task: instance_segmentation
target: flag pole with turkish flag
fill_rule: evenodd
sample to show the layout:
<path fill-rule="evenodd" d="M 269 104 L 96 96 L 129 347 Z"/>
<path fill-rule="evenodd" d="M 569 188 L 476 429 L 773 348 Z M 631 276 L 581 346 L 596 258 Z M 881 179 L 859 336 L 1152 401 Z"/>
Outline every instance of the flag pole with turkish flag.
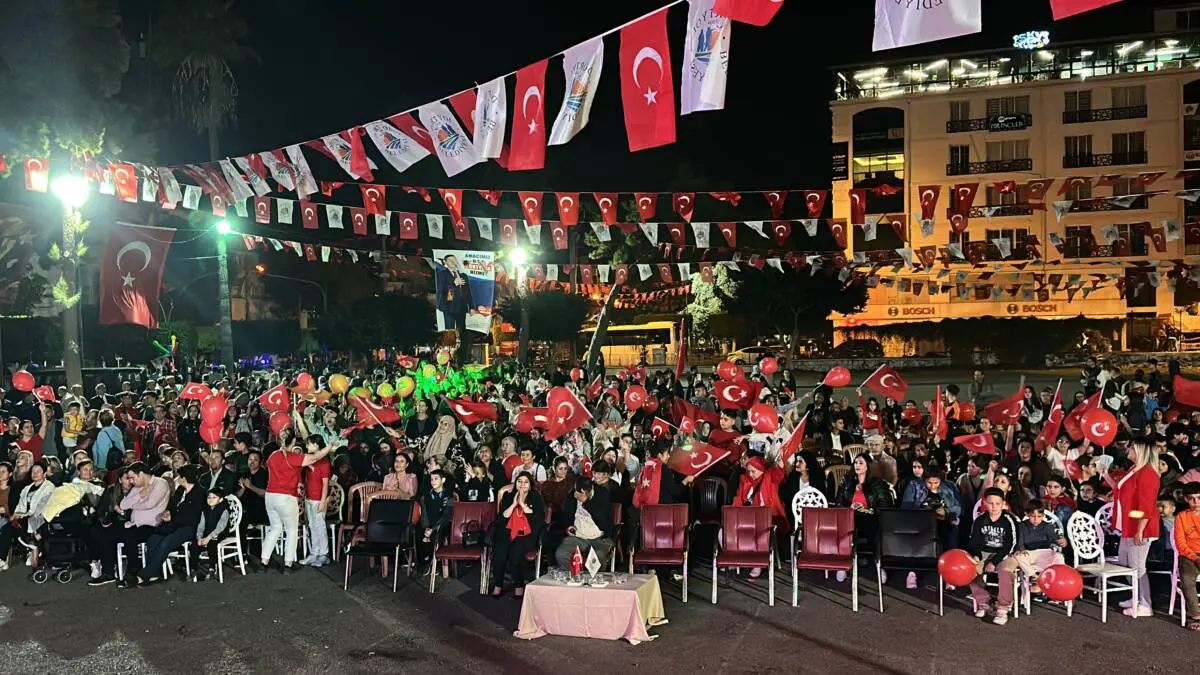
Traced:
<path fill-rule="evenodd" d="M 99 293 L 99 323 L 103 325 L 122 324 L 137 324 L 153 330 L 159 326 L 161 284 L 166 260 L 175 231 L 171 229 L 118 223 L 110 233 L 101 263 Z"/>

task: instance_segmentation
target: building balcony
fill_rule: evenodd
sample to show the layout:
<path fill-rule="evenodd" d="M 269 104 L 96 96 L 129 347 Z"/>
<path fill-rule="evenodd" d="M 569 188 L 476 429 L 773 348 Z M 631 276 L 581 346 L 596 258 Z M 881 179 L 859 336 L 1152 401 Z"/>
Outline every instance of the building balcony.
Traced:
<path fill-rule="evenodd" d="M 987 218 L 984 208 L 994 208 L 998 209 L 992 214 L 992 218 L 1001 217 L 1029 216 L 1033 214 L 1034 209 L 1028 206 L 1014 205 L 989 205 L 984 207 L 976 206 L 971 208 L 968 215 L 968 219 Z M 948 213 L 953 210 L 948 209 Z"/>
<path fill-rule="evenodd" d="M 1112 245 L 1092 245 L 1086 242 L 1069 240 L 1064 244 L 1063 258 L 1067 259 L 1086 258 L 1111 258 L 1117 256 L 1116 247 Z M 1144 238 L 1134 237 L 1129 248 L 1129 256 L 1146 256 L 1150 253 Z"/>
<path fill-rule="evenodd" d="M 1063 111 L 1063 123 L 1068 124 L 1144 118 L 1148 117 L 1148 109 L 1146 105 L 1128 107 Z"/>
<path fill-rule="evenodd" d="M 1023 130 L 1032 126 L 1032 114 L 1013 114 L 1011 115 L 999 115 L 982 118 L 963 120 L 952 120 L 947 122 L 947 133 L 956 133 L 976 131 L 986 131 L 990 132 L 1001 131 Z"/>
<path fill-rule="evenodd" d="M 1149 205 L 1148 197 L 1144 196 L 1140 196 L 1132 202 L 1128 208 L 1124 208 L 1106 201 L 1100 200 L 1076 201 L 1071 207 L 1069 212 L 1073 213 L 1084 212 L 1095 212 L 1122 211 L 1143 209 L 1148 209 Z"/>
<path fill-rule="evenodd" d="M 1148 153 L 1144 151 L 1100 154 L 1063 155 L 1063 168 L 1097 167 L 1140 164 L 1145 164 L 1148 160 Z"/>
<path fill-rule="evenodd" d="M 1026 171 L 1031 171 L 1033 167 L 1033 162 L 1031 158 L 1023 158 L 1019 159 L 1000 160 L 966 163 L 951 163 L 946 166 L 946 176 Z"/>

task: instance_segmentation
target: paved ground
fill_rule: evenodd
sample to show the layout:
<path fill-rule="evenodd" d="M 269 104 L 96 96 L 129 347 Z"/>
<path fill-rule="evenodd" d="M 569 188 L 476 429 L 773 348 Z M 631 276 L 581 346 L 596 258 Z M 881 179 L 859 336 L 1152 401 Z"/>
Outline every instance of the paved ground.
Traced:
<path fill-rule="evenodd" d="M 1089 673 L 1193 672 L 1200 649 L 1198 638 L 1162 616 L 1135 620 L 1115 615 L 1102 625 L 1097 606 L 1086 602 L 1070 620 L 1060 610 L 1041 608 L 1001 629 L 972 618 L 961 592 L 947 599 L 946 616 L 938 618 L 932 590 L 915 597 L 895 586 L 886 588 L 886 615 L 878 613 L 873 584 L 864 582 L 860 612 L 850 612 L 844 585 L 819 586 L 815 592 L 802 592 L 799 608 L 790 607 L 790 579 L 781 574 L 775 607 L 765 605 L 765 580 L 721 589 L 719 606 L 708 604 L 708 572 L 701 566 L 692 576 L 690 603 L 680 604 L 678 585 L 663 584 L 669 624 L 652 630 L 659 639 L 636 647 L 620 642 L 553 637 L 527 642 L 512 638 L 519 610 L 518 600 L 479 597 L 475 570 L 464 570 L 464 583 L 452 579 L 434 595 L 405 580 L 396 595 L 377 578 L 356 577 L 349 592 L 342 592 L 338 568 L 307 570 L 288 577 L 272 572 L 199 584 L 168 583 L 145 589 L 88 588 L 80 577 L 69 585 L 34 586 L 20 567 L 0 574 L 0 673 L 335 673 L 347 672 L 454 673 L 693 672 L 734 673 L 944 673 L 958 675 L 1001 669 L 1036 673 L 1077 672 L 1085 662 Z"/>

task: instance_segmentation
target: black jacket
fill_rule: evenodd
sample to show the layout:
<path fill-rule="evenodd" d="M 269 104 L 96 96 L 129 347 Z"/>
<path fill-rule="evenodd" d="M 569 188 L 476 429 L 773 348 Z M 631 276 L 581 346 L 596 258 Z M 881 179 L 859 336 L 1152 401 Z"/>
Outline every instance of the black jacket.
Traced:
<path fill-rule="evenodd" d="M 614 532 L 613 511 L 611 495 L 608 490 L 602 487 L 596 487 L 594 491 L 592 497 L 584 503 L 584 507 L 588 512 L 597 526 L 601 530 L 603 538 L 612 539 Z M 562 521 L 566 527 L 573 527 L 575 520 L 575 516 L 580 502 L 572 498 L 567 501 L 566 506 L 562 513 Z"/>
<path fill-rule="evenodd" d="M 545 508 L 540 494 L 535 490 L 531 490 L 527 499 L 527 504 L 532 508 L 532 513 L 526 514 L 532 529 L 531 537 L 536 540 L 545 524 Z M 515 490 L 508 490 L 502 498 L 498 509 L 494 527 L 496 532 L 501 533 L 497 536 L 510 536 L 507 529 L 510 518 L 504 518 L 504 513 L 515 500 Z"/>
<path fill-rule="evenodd" d="M 423 491 L 420 500 L 421 511 L 420 520 L 420 528 L 425 529 L 434 529 L 436 533 L 443 533 L 448 532 L 452 517 L 454 501 L 453 489 L 448 485 L 444 485 L 440 494 L 436 495 L 430 490 Z"/>
<path fill-rule="evenodd" d="M 973 522 L 967 550 L 977 558 L 986 558 L 987 562 L 996 564 L 1013 553 L 1020 546 L 1019 529 L 1016 520 L 1010 512 L 1001 512 L 1000 518 L 993 522 L 986 513 Z"/>
<path fill-rule="evenodd" d="M 171 514 L 171 519 L 168 524 L 175 528 L 186 527 L 196 527 L 199 523 L 201 514 L 205 507 L 208 491 L 197 485 L 185 493 L 183 488 L 176 488 L 169 502 L 169 510 Z"/>
<path fill-rule="evenodd" d="M 220 488 L 224 495 L 234 494 L 239 486 L 237 474 L 223 465 L 216 477 L 215 484 L 213 486 L 213 473 L 210 471 L 204 473 L 198 478 L 197 486 L 203 489 L 206 493 L 214 487 Z"/>
<path fill-rule="evenodd" d="M 886 482 L 874 477 L 868 477 L 863 487 L 863 492 L 868 502 L 868 508 L 872 510 L 883 508 L 891 508 L 895 506 L 896 499 L 891 488 Z M 857 483 L 857 478 L 854 473 L 849 473 L 845 477 L 838 491 L 836 500 L 839 506 L 850 507 L 853 500 Z"/>

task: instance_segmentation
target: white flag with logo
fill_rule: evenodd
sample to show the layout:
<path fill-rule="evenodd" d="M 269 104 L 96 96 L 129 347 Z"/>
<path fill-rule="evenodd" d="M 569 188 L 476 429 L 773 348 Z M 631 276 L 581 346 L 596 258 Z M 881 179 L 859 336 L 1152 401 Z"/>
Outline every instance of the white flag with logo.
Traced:
<path fill-rule="evenodd" d="M 333 229 L 344 229 L 343 219 L 344 207 L 340 205 L 327 204 L 325 207 L 328 226 Z"/>
<path fill-rule="evenodd" d="M 493 218 L 488 218 L 474 217 L 473 219 L 481 237 L 486 240 L 493 240 Z"/>
<path fill-rule="evenodd" d="M 981 0 L 876 0 L 873 51 L 877 51 L 936 41 L 981 32 Z"/>
<path fill-rule="evenodd" d="M 448 176 L 452 177 L 482 161 L 477 150 L 457 120 L 446 106 L 439 101 L 421 106 L 418 112 L 421 124 L 428 130 L 437 155 Z"/>
<path fill-rule="evenodd" d="M 705 222 L 693 222 L 691 224 L 697 248 L 708 248 L 710 244 L 711 228 L 711 223 Z"/>
<path fill-rule="evenodd" d="M 429 236 L 432 238 L 441 239 L 443 238 L 443 216 L 436 214 L 425 214 Z"/>
<path fill-rule="evenodd" d="M 392 125 L 383 121 L 377 121 L 364 125 L 368 135 L 384 157 L 399 173 L 406 170 L 413 164 L 432 154 L 414 140 Z"/>
<path fill-rule="evenodd" d="M 374 221 L 377 234 L 382 235 L 391 235 L 390 224 L 392 212 L 387 210 L 384 214 L 374 214 Z"/>
<path fill-rule="evenodd" d="M 295 144 L 286 147 L 286 153 L 292 164 L 296 175 L 296 193 L 302 199 L 318 191 L 318 186 L 299 144 Z"/>
<path fill-rule="evenodd" d="M 255 195 L 242 174 L 237 170 L 229 159 L 223 159 L 218 162 L 226 181 L 231 189 L 234 201 L 243 201 Z"/>
<path fill-rule="evenodd" d="M 294 201 L 289 199 L 276 198 L 277 214 L 277 222 L 281 223 L 292 224 L 293 220 Z"/>
<path fill-rule="evenodd" d="M 269 152 L 271 151 L 257 154 L 263 163 L 268 169 L 273 179 L 283 188 L 289 191 L 295 190 L 295 182 L 294 180 L 295 172 L 292 167 L 285 162 L 282 158 L 282 154 L 278 156 L 274 153 L 279 151 Z"/>
<path fill-rule="evenodd" d="M 698 111 L 723 109 L 728 69 L 731 28 L 731 20 L 712 11 L 715 0 L 690 0 L 681 79 L 680 114 L 687 114 Z"/>
<path fill-rule="evenodd" d="M 184 208 L 194 210 L 198 208 L 200 199 L 202 194 L 201 188 L 193 185 L 184 185 L 183 204 Z"/>
<path fill-rule="evenodd" d="M 476 107 L 473 114 L 474 134 L 474 144 L 481 157 L 488 158 L 500 157 L 503 147 L 507 113 L 505 78 L 501 77 L 477 87 Z"/>
<path fill-rule="evenodd" d="M 264 196 L 270 193 L 271 189 L 264 178 L 254 171 L 248 157 L 238 157 L 233 160 L 238 167 L 242 170 L 254 192 L 258 196 Z"/>
<path fill-rule="evenodd" d="M 322 138 L 323 143 L 333 156 L 335 160 L 343 169 L 348 174 L 357 180 L 363 177 L 351 170 L 352 162 L 351 158 L 352 150 L 350 142 L 339 134 L 332 134 Z M 373 170 L 377 168 L 373 161 L 368 158 L 368 166 Z M 354 129 L 349 133 L 357 133 Z"/>
<path fill-rule="evenodd" d="M 600 77 L 603 58 L 603 39 L 598 37 L 565 50 L 563 64 L 565 79 L 565 91 L 563 101 L 547 141 L 547 145 L 562 145 L 569 141 L 587 125 L 591 108 Z"/>

